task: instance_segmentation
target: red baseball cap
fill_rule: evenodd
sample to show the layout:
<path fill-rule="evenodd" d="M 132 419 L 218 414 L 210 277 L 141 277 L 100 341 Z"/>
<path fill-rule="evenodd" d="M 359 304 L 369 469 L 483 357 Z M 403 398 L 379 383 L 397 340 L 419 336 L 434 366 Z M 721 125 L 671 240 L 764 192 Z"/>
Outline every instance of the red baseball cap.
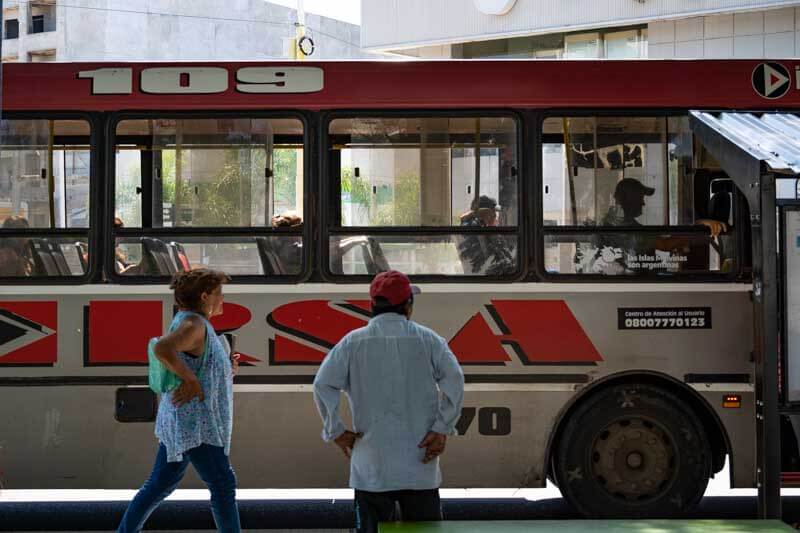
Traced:
<path fill-rule="evenodd" d="M 421 292 L 419 288 L 411 284 L 408 276 L 401 272 L 394 270 L 390 270 L 377 274 L 372 281 L 370 287 L 370 298 L 374 302 L 376 297 L 383 297 L 392 305 L 399 305 L 406 301 L 414 294 L 418 294 Z"/>

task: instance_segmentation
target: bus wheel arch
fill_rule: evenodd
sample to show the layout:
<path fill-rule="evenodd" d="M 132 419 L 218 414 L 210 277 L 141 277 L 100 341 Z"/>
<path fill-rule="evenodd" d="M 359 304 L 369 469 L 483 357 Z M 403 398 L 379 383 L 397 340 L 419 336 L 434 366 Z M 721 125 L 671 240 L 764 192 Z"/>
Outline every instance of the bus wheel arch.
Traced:
<path fill-rule="evenodd" d="M 641 388 L 645 396 L 658 404 L 658 396 L 663 395 L 667 400 L 675 398 L 674 407 L 685 411 L 688 418 L 695 417 L 697 427 L 705 438 L 710 456 L 701 460 L 710 462 L 708 469 L 709 477 L 723 468 L 726 455 L 731 449 L 728 437 L 719 418 L 705 399 L 693 389 L 669 376 L 651 372 L 631 371 L 606 377 L 593 383 L 578 394 L 564 407 L 550 436 L 545 455 L 548 467 L 548 477 L 558 485 L 557 462 L 560 453 L 575 453 L 569 451 L 573 446 L 567 445 L 562 449 L 561 445 L 562 439 L 566 433 L 570 442 L 574 440 L 576 428 L 569 423 L 575 417 L 586 416 L 591 406 L 599 402 L 608 402 L 610 395 L 617 394 L 626 387 L 636 387 Z M 562 461 L 560 473 L 564 477 L 564 465 Z M 646 432 L 651 431 L 646 428 L 639 428 Z M 592 454 L 597 455 L 593 447 Z M 619 427 L 617 431 L 625 431 Z"/>

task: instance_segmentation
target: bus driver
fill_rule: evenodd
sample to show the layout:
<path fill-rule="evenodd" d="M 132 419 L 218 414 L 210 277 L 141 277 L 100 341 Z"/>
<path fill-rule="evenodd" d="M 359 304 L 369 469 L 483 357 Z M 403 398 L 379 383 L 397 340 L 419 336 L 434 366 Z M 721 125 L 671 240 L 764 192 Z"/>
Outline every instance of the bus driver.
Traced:
<path fill-rule="evenodd" d="M 623 235 L 604 235 L 596 239 L 596 252 L 592 260 L 591 267 L 594 272 L 611 275 L 620 274 L 641 268 L 628 264 L 627 257 L 655 256 L 655 250 L 673 251 L 684 250 L 690 254 L 690 244 L 685 238 L 658 238 L 654 242 L 643 235 Z M 646 196 L 653 196 L 655 189 L 647 186 L 633 178 L 623 178 L 617 183 L 614 193 L 615 204 L 610 207 L 607 213 L 600 222 L 600 226 L 639 227 L 643 225 L 637 220 L 643 213 Z M 713 239 L 728 229 L 724 222 L 710 219 L 696 219 L 694 225 L 705 225 L 709 230 Z"/>

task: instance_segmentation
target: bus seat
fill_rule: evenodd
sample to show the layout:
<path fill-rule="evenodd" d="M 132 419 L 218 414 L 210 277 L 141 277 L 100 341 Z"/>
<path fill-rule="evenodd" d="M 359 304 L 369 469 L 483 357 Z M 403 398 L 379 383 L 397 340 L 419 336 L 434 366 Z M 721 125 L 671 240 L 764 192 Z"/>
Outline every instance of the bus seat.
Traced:
<path fill-rule="evenodd" d="M 379 242 L 373 237 L 368 237 L 367 239 L 372 260 L 378 273 L 390 270 L 391 268 Z"/>
<path fill-rule="evenodd" d="M 728 224 L 730 219 L 731 207 L 731 195 L 726 191 L 714 192 L 709 198 L 708 207 L 709 218 L 715 220 Z"/>
<path fill-rule="evenodd" d="M 262 266 L 265 275 L 285 275 L 286 272 L 278 255 L 273 249 L 269 240 L 265 237 L 256 237 L 256 242 L 259 256 Z"/>
<path fill-rule="evenodd" d="M 144 254 L 145 274 L 150 275 L 154 275 L 171 276 L 177 272 L 177 268 L 171 256 L 167 245 L 159 239 L 148 237 L 142 237 L 141 240 Z"/>
<path fill-rule="evenodd" d="M 379 272 L 378 267 L 375 262 L 373 258 L 370 250 L 367 243 L 360 244 L 362 258 L 366 266 L 367 272 L 368 274 L 373 275 L 377 274 Z"/>
<path fill-rule="evenodd" d="M 60 245 L 56 242 L 50 241 L 46 241 L 46 243 L 49 247 L 51 256 L 59 271 L 59 275 L 66 276 L 71 276 L 72 272 L 62 250 Z"/>
<path fill-rule="evenodd" d="M 378 269 L 372 256 L 369 246 L 369 238 L 364 236 L 352 236 L 343 239 L 331 247 L 331 271 L 335 274 L 344 274 L 343 261 L 343 257 L 352 249 L 356 247 L 360 249 L 362 257 L 367 273 L 372 274 L 378 274 Z"/>
<path fill-rule="evenodd" d="M 37 238 L 28 239 L 28 245 L 34 265 L 34 275 L 39 276 L 58 276 L 62 275 L 57 264 L 51 255 L 49 243 L 45 239 Z"/>
<path fill-rule="evenodd" d="M 173 241 L 169 243 L 170 250 L 172 253 L 172 257 L 179 271 L 187 272 L 191 270 L 191 266 L 184 248 L 180 243 Z"/>
<path fill-rule="evenodd" d="M 89 266 L 88 262 L 89 258 L 88 253 L 88 249 L 85 242 L 80 241 L 74 242 L 74 244 L 80 263 L 84 273 L 88 271 Z"/>

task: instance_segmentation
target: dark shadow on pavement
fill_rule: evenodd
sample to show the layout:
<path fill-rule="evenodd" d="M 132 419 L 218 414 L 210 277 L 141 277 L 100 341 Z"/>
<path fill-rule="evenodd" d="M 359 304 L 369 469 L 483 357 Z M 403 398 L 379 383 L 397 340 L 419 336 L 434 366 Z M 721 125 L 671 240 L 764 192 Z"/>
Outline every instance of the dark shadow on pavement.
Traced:
<path fill-rule="evenodd" d="M 115 530 L 128 502 L 84 502 L 24 503 L 0 503 L 0 530 L 5 531 L 110 531 Z M 243 500 L 239 502 L 243 529 L 289 529 L 352 528 L 352 500 Z M 550 520 L 579 518 L 561 498 L 532 501 L 521 499 L 443 499 L 443 509 L 447 520 Z M 214 530 L 214 524 L 207 501 L 175 501 L 163 503 L 147 522 L 147 529 L 185 529 Z M 706 497 L 688 518 L 755 518 L 757 507 L 756 497 Z M 788 523 L 800 522 L 800 497 L 783 497 L 783 519 Z"/>

